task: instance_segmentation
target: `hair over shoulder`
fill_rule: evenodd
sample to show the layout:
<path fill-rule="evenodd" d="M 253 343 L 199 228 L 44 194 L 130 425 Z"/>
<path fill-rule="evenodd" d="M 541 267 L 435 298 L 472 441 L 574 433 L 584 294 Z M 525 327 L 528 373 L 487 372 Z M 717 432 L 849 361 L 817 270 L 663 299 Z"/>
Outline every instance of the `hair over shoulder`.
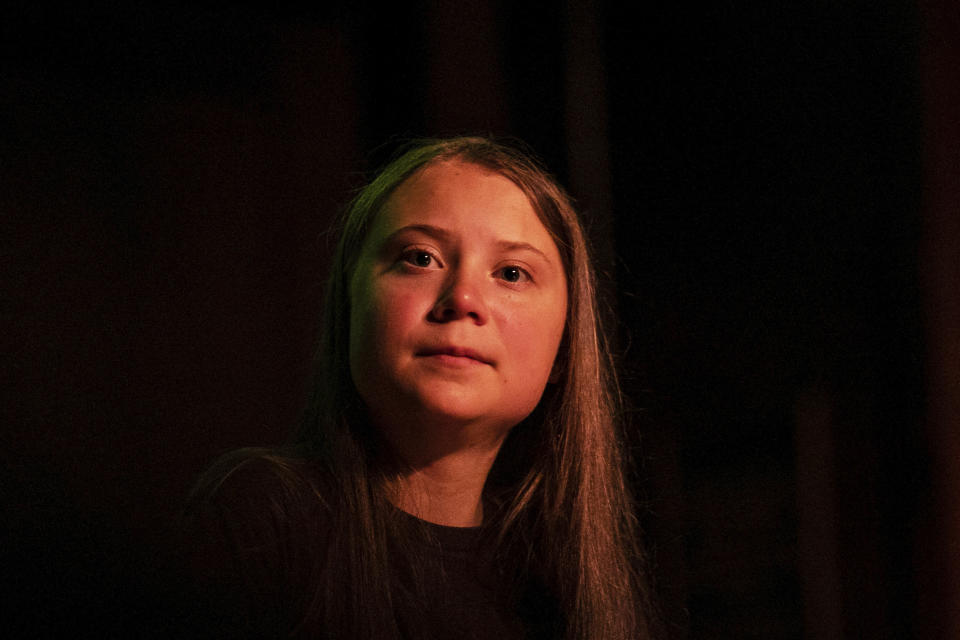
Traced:
<path fill-rule="evenodd" d="M 619 388 L 597 309 L 597 287 L 587 239 L 570 198 L 532 153 L 481 136 L 412 142 L 357 193 L 338 225 L 339 238 L 329 272 L 313 390 L 309 406 L 289 446 L 276 450 L 245 450 L 214 468 L 201 482 L 207 492 L 245 460 L 256 459 L 276 466 L 279 476 L 294 485 L 303 474 L 324 478 L 317 498 L 330 501 L 338 564 L 325 567 L 306 616 L 332 621 L 350 638 L 399 638 L 386 577 L 390 570 L 384 530 L 392 507 L 386 497 L 387 468 L 381 442 L 364 417 L 362 401 L 352 383 L 348 351 L 350 320 L 349 282 L 370 226 L 394 190 L 413 174 L 434 163 L 452 160 L 471 163 L 508 178 L 522 190 L 559 250 L 567 278 L 567 317 L 554 375 L 534 413 L 510 431 L 485 486 L 486 500 L 493 506 L 484 525 L 495 542 L 498 562 L 519 586 L 535 584 L 547 594 L 561 620 L 562 637 L 570 639 L 629 639 L 653 637 L 654 616 L 638 540 L 635 510 L 624 475 L 624 454 L 618 429 Z"/>

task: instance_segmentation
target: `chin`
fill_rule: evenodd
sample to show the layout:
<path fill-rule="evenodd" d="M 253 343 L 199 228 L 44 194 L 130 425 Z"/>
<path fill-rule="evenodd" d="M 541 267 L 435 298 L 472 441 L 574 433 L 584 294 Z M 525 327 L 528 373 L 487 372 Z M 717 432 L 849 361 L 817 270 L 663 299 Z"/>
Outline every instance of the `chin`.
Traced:
<path fill-rule="evenodd" d="M 440 423 L 446 422 L 461 423 L 467 423 L 476 422 L 490 415 L 489 407 L 484 405 L 455 398 L 429 398 L 420 402 L 418 413 L 422 415 L 425 421 Z"/>
<path fill-rule="evenodd" d="M 503 408 L 499 402 L 477 397 L 468 393 L 453 393 L 445 394 L 431 393 L 420 395 L 409 412 L 419 417 L 418 421 L 425 426 L 430 425 L 435 425 L 439 427 L 464 426 L 481 423 L 501 424 L 510 421 L 501 414 Z"/>

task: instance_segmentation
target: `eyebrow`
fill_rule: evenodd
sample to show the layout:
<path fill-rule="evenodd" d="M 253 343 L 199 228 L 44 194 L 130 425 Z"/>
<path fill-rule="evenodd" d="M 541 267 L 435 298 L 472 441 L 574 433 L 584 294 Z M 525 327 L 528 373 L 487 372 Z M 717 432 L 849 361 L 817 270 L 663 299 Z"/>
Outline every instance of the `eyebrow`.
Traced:
<path fill-rule="evenodd" d="M 385 241 L 388 243 L 392 241 L 397 237 L 405 233 L 412 232 L 420 232 L 441 240 L 448 240 L 452 234 L 444 228 L 426 224 L 414 224 L 402 227 L 394 231 L 388 235 Z"/>
<path fill-rule="evenodd" d="M 402 227 L 389 234 L 385 241 L 386 245 L 402 234 L 410 232 L 420 232 L 436 238 L 440 240 L 448 240 L 452 234 L 446 229 L 434 225 L 424 224 L 415 224 Z M 500 251 L 529 251 L 538 255 L 549 264 L 552 263 L 545 253 L 530 243 L 520 241 L 500 240 L 495 243 Z"/>
<path fill-rule="evenodd" d="M 511 251 L 524 250 L 533 252 L 539 255 L 550 264 L 549 258 L 538 248 L 526 242 L 517 242 L 502 240 L 496 243 L 498 247 L 503 251 Z"/>

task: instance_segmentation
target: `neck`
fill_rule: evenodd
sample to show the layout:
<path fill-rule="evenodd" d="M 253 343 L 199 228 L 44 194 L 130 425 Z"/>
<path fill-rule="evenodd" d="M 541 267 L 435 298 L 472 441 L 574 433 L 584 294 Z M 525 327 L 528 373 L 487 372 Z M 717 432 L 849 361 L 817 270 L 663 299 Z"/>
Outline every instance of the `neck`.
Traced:
<path fill-rule="evenodd" d="M 392 493 L 395 506 L 408 513 L 426 521 L 442 525 L 458 527 L 480 526 L 483 520 L 483 488 L 502 441 L 501 439 L 487 447 L 476 446 L 457 450 L 424 460 L 417 461 L 406 456 L 401 449 L 400 455 L 409 466 L 402 471 Z"/>

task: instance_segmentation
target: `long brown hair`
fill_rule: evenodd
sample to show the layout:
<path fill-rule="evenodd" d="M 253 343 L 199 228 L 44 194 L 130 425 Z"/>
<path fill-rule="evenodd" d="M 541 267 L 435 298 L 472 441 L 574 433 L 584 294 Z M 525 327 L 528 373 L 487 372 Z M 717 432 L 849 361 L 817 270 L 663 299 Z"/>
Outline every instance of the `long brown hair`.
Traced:
<path fill-rule="evenodd" d="M 364 418 L 362 403 L 351 381 L 348 350 L 350 319 L 349 281 L 371 224 L 393 191 L 409 177 L 431 163 L 454 159 L 473 163 L 510 179 L 525 193 L 560 251 L 568 282 L 568 314 L 553 379 L 534 413 L 514 428 L 502 448 L 484 490 L 494 509 L 485 527 L 492 532 L 499 557 L 521 583 L 533 581 L 550 595 L 560 619 L 562 638 L 642 639 L 651 636 L 650 607 L 637 545 L 634 511 L 623 473 L 623 460 L 616 430 L 618 386 L 597 311 L 596 285 L 585 236 L 569 197 L 543 167 L 527 153 L 482 137 L 418 141 L 386 166 L 353 200 L 341 222 L 338 243 L 330 269 L 313 399 L 292 444 L 296 456 L 313 462 L 333 486 L 317 492 L 337 496 L 331 512 L 335 533 L 328 557 L 338 559 L 322 571 L 310 614 L 347 632 L 345 637 L 397 637 L 393 596 L 386 587 L 389 570 L 385 525 L 390 509 L 385 493 L 386 476 L 378 438 Z"/>

